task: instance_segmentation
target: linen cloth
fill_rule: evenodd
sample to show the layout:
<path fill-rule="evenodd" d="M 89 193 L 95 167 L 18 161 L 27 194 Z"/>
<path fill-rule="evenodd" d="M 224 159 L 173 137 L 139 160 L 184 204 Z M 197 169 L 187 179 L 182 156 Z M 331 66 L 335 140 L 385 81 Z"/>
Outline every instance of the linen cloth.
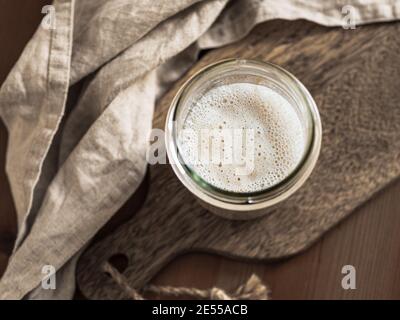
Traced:
<path fill-rule="evenodd" d="M 54 30 L 39 27 L 0 90 L 0 114 L 9 132 L 9 144 L 6 167 L 17 211 L 19 230 L 14 250 L 7 269 L 0 282 L 0 298 L 65 299 L 73 296 L 75 266 L 81 252 L 95 234 L 136 190 L 146 171 L 146 152 L 155 102 L 170 84 L 181 76 L 196 59 L 199 50 L 223 45 L 241 39 L 257 24 L 270 19 L 305 19 L 328 26 L 340 26 L 346 22 L 342 7 L 351 6 L 351 16 L 356 24 L 394 20 L 400 18 L 400 0 L 332 0 L 328 1 L 310 0 L 161 0 L 157 1 L 145 0 L 55 0 L 56 25 Z M 43 265 L 53 265 L 57 271 L 57 290 L 43 290 L 41 286 Z M 76 87 L 82 88 L 77 99 L 72 98 Z"/>

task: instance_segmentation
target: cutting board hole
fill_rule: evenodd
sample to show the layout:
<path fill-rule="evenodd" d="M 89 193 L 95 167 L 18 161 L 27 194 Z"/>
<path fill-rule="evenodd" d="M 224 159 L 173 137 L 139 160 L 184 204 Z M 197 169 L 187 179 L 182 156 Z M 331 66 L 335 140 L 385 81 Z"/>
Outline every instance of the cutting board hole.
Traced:
<path fill-rule="evenodd" d="M 128 257 L 124 254 L 118 253 L 120 254 L 116 254 L 110 257 L 108 261 L 111 265 L 121 273 L 123 273 L 126 269 L 128 265 L 129 261 Z"/>

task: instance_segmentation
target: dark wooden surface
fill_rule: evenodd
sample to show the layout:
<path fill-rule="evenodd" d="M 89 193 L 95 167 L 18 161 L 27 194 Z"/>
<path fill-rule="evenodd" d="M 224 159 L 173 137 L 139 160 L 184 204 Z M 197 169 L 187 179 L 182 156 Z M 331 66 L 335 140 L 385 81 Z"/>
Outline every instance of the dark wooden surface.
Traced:
<path fill-rule="evenodd" d="M 174 260 L 154 278 L 153 283 L 163 284 L 193 286 L 204 288 L 212 286 L 231 287 L 241 283 L 253 272 L 259 274 L 270 287 L 273 299 L 360 298 L 400 298 L 400 232 L 399 195 L 400 189 L 400 182 L 395 182 L 370 201 L 361 207 L 349 218 L 323 237 L 320 241 L 307 251 L 290 259 L 274 263 L 261 263 L 239 262 L 207 254 L 192 254 L 183 256 Z M 49 2 L 44 0 L 28 1 L 16 1 L 0 0 L 0 41 L 1 45 L 0 74 L 0 84 L 4 79 L 37 26 L 42 16 L 40 11 L 42 6 Z M 12 245 L 16 230 L 15 211 L 4 169 L 6 142 L 6 132 L 2 123 L 0 129 L 0 274 L 4 270 Z M 347 292 L 341 288 L 341 267 L 346 264 L 354 265 L 357 270 L 357 290 Z M 125 215 L 130 211 L 136 202 L 131 200 L 124 208 Z"/>

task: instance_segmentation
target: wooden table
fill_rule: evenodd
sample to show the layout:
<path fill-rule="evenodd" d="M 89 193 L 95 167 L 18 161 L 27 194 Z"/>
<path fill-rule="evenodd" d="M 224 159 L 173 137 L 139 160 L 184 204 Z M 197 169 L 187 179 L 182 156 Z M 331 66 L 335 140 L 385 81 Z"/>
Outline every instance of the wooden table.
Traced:
<path fill-rule="evenodd" d="M 400 208 L 400 181 L 396 181 L 360 208 L 345 221 L 324 236 L 320 241 L 305 252 L 286 260 L 273 263 L 240 262 L 208 254 L 196 253 L 179 257 L 158 274 L 152 283 L 191 286 L 202 288 L 214 286 L 229 287 L 243 283 L 251 273 L 258 273 L 271 289 L 273 299 L 357 299 L 361 298 L 374 299 L 400 299 L 400 293 Z M 34 1 L 24 0 L 0 0 L 0 41 L 1 45 L 0 74 L 0 83 L 2 83 L 42 18 L 41 9 L 50 0 L 38 0 Z M 7 134 L 4 126 L 0 121 L 0 275 L 4 270 L 11 251 L 16 232 L 16 222 L 15 209 L 4 169 L 7 138 Z M 355 266 L 357 273 L 357 290 L 343 290 L 341 286 L 342 274 L 342 267 L 348 264 Z M 128 213 L 136 203 L 134 199 L 124 206 L 123 213 Z M 77 298 L 81 296 L 77 291 Z"/>

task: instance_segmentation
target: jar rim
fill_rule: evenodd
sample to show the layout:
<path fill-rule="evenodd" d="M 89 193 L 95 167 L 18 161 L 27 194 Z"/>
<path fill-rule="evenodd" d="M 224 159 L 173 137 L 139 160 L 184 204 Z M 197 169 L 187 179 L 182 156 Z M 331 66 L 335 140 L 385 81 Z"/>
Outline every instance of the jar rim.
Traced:
<path fill-rule="evenodd" d="M 206 66 L 201 69 L 189 78 L 180 88 L 172 101 L 167 116 L 166 123 L 165 138 L 167 153 L 174 171 L 179 179 L 189 191 L 199 198 L 207 203 L 220 208 L 236 211 L 245 211 L 262 209 L 273 205 L 285 199 L 294 193 L 307 179 L 311 173 L 316 163 L 320 150 L 322 135 L 322 130 L 320 118 L 318 110 L 314 100 L 311 95 L 302 83 L 292 74 L 278 65 L 268 62 L 244 59 L 225 59 Z M 310 135 L 307 140 L 307 146 L 302 158 L 290 174 L 276 184 L 261 190 L 254 192 L 233 192 L 220 189 L 212 185 L 200 177 L 195 180 L 189 171 L 190 167 L 183 162 L 179 154 L 179 149 L 176 136 L 176 129 L 174 125 L 181 101 L 183 96 L 190 92 L 190 88 L 198 81 L 212 72 L 210 71 L 221 72 L 230 68 L 241 68 L 241 67 L 273 70 L 286 78 L 290 86 L 298 92 L 308 112 L 311 122 L 311 130 Z"/>

